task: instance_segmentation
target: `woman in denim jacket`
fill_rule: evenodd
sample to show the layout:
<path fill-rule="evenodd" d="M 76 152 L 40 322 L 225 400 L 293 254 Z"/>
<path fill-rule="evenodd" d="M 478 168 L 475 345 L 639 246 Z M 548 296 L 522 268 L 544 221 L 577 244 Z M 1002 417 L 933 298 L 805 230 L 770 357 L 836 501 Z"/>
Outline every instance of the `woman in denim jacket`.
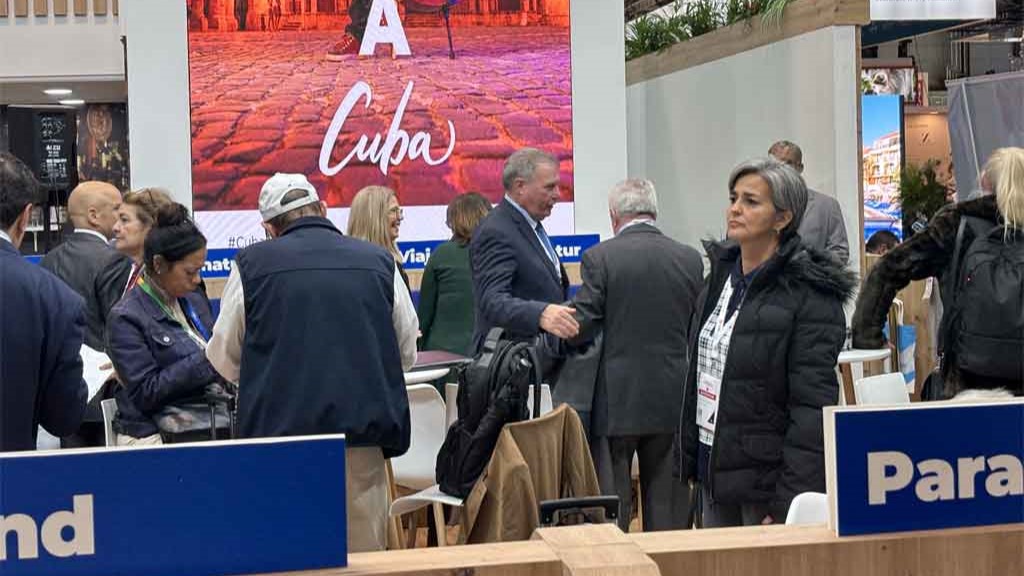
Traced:
<path fill-rule="evenodd" d="M 185 207 L 177 203 L 161 208 L 154 226 L 145 239 L 143 263 L 144 267 L 135 287 L 112 310 L 108 319 L 107 334 L 109 354 L 122 384 L 116 395 L 119 413 L 117 445 L 160 444 L 161 438 L 154 419 L 164 408 L 178 400 L 200 395 L 207 385 L 218 380 L 217 374 L 205 355 L 205 348 L 213 327 L 210 303 L 200 288 L 200 272 L 206 259 L 206 240 L 191 220 Z"/>

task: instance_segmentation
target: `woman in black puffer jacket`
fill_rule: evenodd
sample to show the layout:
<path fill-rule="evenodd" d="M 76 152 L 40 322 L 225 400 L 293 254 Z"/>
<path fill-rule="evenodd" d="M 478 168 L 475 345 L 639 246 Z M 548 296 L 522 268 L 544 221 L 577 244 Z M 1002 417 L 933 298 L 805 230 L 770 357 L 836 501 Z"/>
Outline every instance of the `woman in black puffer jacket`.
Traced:
<path fill-rule="evenodd" d="M 808 201 L 804 179 L 790 167 L 770 159 L 756 159 L 739 165 L 729 178 L 728 241 L 705 244 L 712 269 L 697 307 L 696 341 L 691 343 L 691 358 L 681 422 L 682 470 L 684 478 L 700 483 L 704 527 L 717 527 L 784 522 L 791 498 L 802 491 L 825 491 L 822 407 L 837 404 L 839 389 L 834 366 L 846 335 L 843 305 L 853 292 L 854 276 L 828 255 L 805 247 L 796 232 Z"/>

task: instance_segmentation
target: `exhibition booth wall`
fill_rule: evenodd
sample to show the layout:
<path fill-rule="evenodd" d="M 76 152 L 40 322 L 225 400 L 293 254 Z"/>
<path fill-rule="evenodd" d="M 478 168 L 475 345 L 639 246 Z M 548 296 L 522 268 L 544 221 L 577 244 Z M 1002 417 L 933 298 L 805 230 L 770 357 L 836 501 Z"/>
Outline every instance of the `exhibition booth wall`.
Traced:
<path fill-rule="evenodd" d="M 804 151 L 805 177 L 809 187 L 839 199 L 849 237 L 851 266 L 859 269 L 861 257 L 862 202 L 860 172 L 858 24 L 867 22 L 867 2 L 798 0 L 789 6 L 782 26 L 763 25 L 759 19 L 725 28 L 627 63 L 627 113 L 629 173 L 646 175 L 658 186 L 663 228 L 679 241 L 697 245 L 702 239 L 723 237 L 728 196 L 727 181 L 732 168 L 745 159 L 766 155 L 771 143 L 784 139 L 798 143 Z"/>

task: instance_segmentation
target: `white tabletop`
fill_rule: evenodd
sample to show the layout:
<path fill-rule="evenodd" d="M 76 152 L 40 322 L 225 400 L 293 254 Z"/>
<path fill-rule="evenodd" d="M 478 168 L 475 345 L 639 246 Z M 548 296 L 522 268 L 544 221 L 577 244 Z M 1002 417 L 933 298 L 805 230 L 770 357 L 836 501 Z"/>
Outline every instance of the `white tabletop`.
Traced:
<path fill-rule="evenodd" d="M 841 351 L 838 357 L 838 364 L 858 363 L 881 360 L 890 359 L 892 351 L 888 348 L 881 349 L 854 349 Z"/>
<path fill-rule="evenodd" d="M 431 382 L 447 375 L 451 369 L 447 368 L 438 368 L 436 369 L 422 370 L 404 373 L 405 384 L 410 385 Z"/>

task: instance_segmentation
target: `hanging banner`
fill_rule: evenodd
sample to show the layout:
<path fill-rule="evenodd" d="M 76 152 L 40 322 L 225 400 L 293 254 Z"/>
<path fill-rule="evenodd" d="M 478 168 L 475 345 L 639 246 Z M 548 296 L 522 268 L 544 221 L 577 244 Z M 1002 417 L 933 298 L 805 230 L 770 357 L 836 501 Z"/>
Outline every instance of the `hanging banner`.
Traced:
<path fill-rule="evenodd" d="M 444 0 L 248 1 L 191 0 L 188 4 L 193 203 L 198 222 L 214 248 L 238 247 L 264 236 L 256 207 L 261 185 L 276 172 L 305 173 L 329 206 L 328 216 L 344 230 L 353 196 L 367 185 L 385 185 L 396 191 L 405 215 L 399 238 L 403 242 L 441 240 L 451 236 L 445 224 L 445 207 L 459 193 L 474 191 L 497 203 L 503 195 L 501 172 L 506 158 L 518 148 L 533 146 L 554 154 L 560 161 L 562 199 L 545 225 L 552 234 L 573 234 L 573 149 L 569 17 L 569 0 L 490 0 L 485 2 Z"/>

